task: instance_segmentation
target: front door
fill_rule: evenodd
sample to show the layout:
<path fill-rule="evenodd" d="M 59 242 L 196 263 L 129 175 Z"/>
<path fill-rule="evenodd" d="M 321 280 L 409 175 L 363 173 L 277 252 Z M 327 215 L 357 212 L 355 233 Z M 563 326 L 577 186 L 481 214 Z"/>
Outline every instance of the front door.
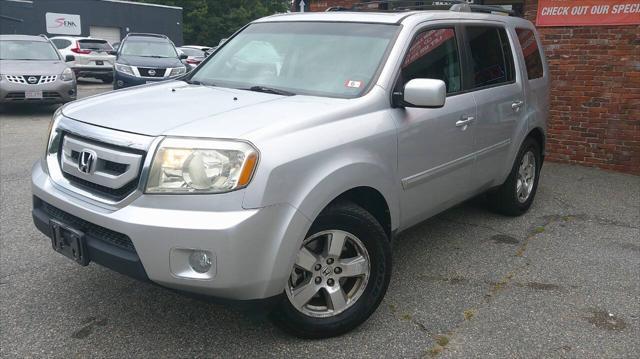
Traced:
<path fill-rule="evenodd" d="M 473 162 L 474 129 L 472 123 L 476 115 L 476 104 L 472 93 L 462 93 L 463 87 L 461 72 L 460 42 L 455 26 L 428 27 L 417 33 L 403 60 L 395 91 L 402 91 L 406 82 L 416 78 L 442 79 L 447 85 L 447 96 L 445 106 L 441 108 L 393 108 L 391 113 L 398 126 L 398 171 L 402 183 L 401 198 L 401 227 L 406 228 L 464 199 L 471 191 L 470 181 Z"/>

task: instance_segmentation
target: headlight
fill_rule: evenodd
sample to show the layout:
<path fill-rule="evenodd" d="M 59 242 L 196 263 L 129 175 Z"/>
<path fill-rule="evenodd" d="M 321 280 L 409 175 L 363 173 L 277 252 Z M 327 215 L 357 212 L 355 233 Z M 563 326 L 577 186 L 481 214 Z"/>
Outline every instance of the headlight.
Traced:
<path fill-rule="evenodd" d="M 46 158 L 51 154 L 55 154 L 55 153 L 59 147 L 59 142 L 61 137 L 56 129 L 58 125 L 58 123 L 63 117 L 62 113 L 63 105 L 55 111 L 49 124 L 48 133 L 46 142 L 45 155 L 45 163 L 47 163 Z M 48 173 L 48 165 L 44 167 L 44 171 Z"/>
<path fill-rule="evenodd" d="M 258 151 L 248 143 L 236 141 L 200 139 L 174 138 L 166 138 L 160 145 L 155 155 L 146 188 L 146 193 L 218 193 L 227 192 L 246 187 L 249 183 L 255 170 L 258 160 Z"/>
<path fill-rule="evenodd" d="M 115 63 L 115 70 L 119 72 L 133 76 L 135 76 L 131 66 Z"/>
<path fill-rule="evenodd" d="M 169 76 L 176 76 L 182 74 L 184 74 L 186 71 L 186 67 L 182 66 L 183 67 L 172 68 Z"/>
<path fill-rule="evenodd" d="M 74 78 L 74 74 L 71 68 L 65 68 L 61 75 L 61 80 L 64 81 L 72 81 Z"/>

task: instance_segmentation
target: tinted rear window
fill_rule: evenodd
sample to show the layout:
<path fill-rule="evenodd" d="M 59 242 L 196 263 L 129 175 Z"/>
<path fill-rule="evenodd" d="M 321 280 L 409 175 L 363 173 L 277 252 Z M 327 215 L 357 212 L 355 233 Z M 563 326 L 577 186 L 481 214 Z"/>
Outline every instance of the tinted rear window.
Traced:
<path fill-rule="evenodd" d="M 528 78 L 533 79 L 539 78 L 543 76 L 543 66 L 540 53 L 534 32 L 528 29 L 518 29 L 516 31 L 524 57 L 527 70 Z"/>
<path fill-rule="evenodd" d="M 112 48 L 107 41 L 101 40 L 79 40 L 78 42 L 80 48 L 85 50 L 102 51 L 108 51 L 112 50 Z"/>
<path fill-rule="evenodd" d="M 472 58 L 472 67 L 474 83 L 474 88 L 498 85 L 504 83 L 509 83 L 515 79 L 515 72 L 512 53 L 505 29 L 495 27 L 479 26 L 469 26 L 467 29 Z"/>
<path fill-rule="evenodd" d="M 62 49 L 67 47 L 71 45 L 71 41 L 64 39 L 53 39 L 51 40 L 58 49 Z"/>

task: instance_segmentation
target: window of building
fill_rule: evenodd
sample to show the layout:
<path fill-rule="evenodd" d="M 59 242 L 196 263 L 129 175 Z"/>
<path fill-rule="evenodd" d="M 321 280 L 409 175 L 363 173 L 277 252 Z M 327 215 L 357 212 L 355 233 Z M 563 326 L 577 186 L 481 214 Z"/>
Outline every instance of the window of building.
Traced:
<path fill-rule="evenodd" d="M 512 52 L 506 32 L 503 28 L 484 26 L 468 26 L 467 31 L 471 56 L 472 75 L 474 82 L 474 88 L 499 85 L 505 83 L 511 83 L 515 78 L 515 71 Z"/>
<path fill-rule="evenodd" d="M 521 47 L 525 61 L 529 80 L 543 77 L 543 67 L 540 53 L 534 32 L 528 29 L 523 29 L 517 28 L 516 31 Z"/>
<path fill-rule="evenodd" d="M 418 78 L 438 79 L 445 82 L 448 94 L 458 92 L 462 89 L 460 61 L 454 28 L 442 28 L 429 30 L 419 33 L 413 41 L 407 53 L 403 62 L 400 76 L 399 87 L 403 88 L 408 81 Z"/>

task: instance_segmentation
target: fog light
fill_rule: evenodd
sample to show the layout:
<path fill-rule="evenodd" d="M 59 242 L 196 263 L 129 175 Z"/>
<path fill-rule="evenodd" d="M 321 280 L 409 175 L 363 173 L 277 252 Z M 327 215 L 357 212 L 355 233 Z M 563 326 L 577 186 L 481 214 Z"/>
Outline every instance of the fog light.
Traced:
<path fill-rule="evenodd" d="M 203 251 L 195 251 L 190 254 L 189 259 L 189 264 L 193 270 L 199 273 L 206 273 L 211 269 L 212 265 L 211 255 L 207 252 Z"/>

